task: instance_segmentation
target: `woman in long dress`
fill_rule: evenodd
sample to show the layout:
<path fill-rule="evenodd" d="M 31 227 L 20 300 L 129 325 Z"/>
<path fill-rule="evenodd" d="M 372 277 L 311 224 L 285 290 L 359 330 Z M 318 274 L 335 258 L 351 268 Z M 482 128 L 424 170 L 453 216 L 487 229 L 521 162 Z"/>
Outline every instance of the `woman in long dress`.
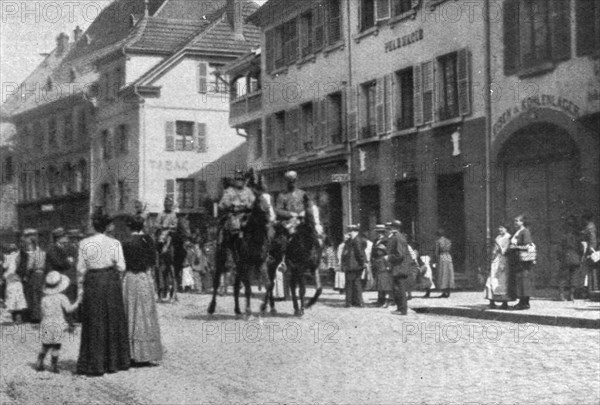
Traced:
<path fill-rule="evenodd" d="M 80 349 L 77 365 L 77 373 L 87 375 L 102 375 L 107 372 L 112 373 L 121 370 L 127 370 L 130 366 L 130 353 L 126 313 L 124 308 L 121 276 L 125 269 L 125 263 L 122 247 L 119 241 L 104 234 L 111 223 L 109 216 L 97 211 L 92 218 L 92 223 L 95 233 L 91 236 L 82 240 L 79 244 L 79 249 L 77 265 L 79 289 L 78 293 L 83 294 L 81 316 L 82 325 Z"/>
<path fill-rule="evenodd" d="M 136 364 L 155 363 L 161 361 L 163 352 L 156 305 L 154 297 L 154 290 L 152 276 L 152 270 L 156 263 L 156 252 L 152 238 L 143 232 L 144 224 L 144 219 L 139 216 L 128 218 L 127 225 L 131 233 L 130 237 L 123 243 L 123 252 L 127 268 L 124 280 L 124 305 L 128 320 L 128 329 L 132 363 Z"/>
<path fill-rule="evenodd" d="M 509 293 L 513 299 L 519 298 L 519 302 L 511 309 L 520 310 L 526 310 L 530 308 L 530 298 L 534 289 L 532 274 L 533 267 L 535 263 L 535 254 L 532 253 L 535 249 L 526 217 L 521 214 L 515 218 L 514 222 L 516 230 L 515 234 L 512 236 L 509 248 L 512 252 L 513 257 L 511 263 L 509 287 Z"/>
<path fill-rule="evenodd" d="M 499 309 L 508 309 L 508 302 L 510 298 L 508 294 L 508 286 L 509 264 L 507 254 L 510 244 L 511 236 L 505 226 L 500 225 L 498 229 L 498 234 L 496 238 L 492 254 L 491 270 L 485 286 L 485 298 L 490 301 L 489 308 L 496 308 L 496 302 L 503 302 Z"/>
<path fill-rule="evenodd" d="M 445 231 L 441 229 L 435 234 L 439 237 L 435 245 L 435 251 L 436 263 L 438 271 L 438 287 L 442 292 L 441 298 L 450 298 L 450 290 L 455 288 L 454 271 L 451 253 L 452 244 L 450 240 L 445 237 Z"/>

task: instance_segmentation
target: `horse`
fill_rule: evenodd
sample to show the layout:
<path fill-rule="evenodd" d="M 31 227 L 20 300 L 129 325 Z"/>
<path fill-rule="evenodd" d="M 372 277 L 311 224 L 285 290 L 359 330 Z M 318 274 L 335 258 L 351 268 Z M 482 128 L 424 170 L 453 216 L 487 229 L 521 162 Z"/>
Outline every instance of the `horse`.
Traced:
<path fill-rule="evenodd" d="M 305 277 L 307 272 L 314 275 L 316 286 L 315 294 L 309 301 L 306 308 L 312 307 L 317 301 L 322 292 L 322 288 L 319 271 L 319 264 L 322 252 L 322 244 L 319 232 L 319 214 L 318 207 L 310 201 L 306 194 L 303 201 L 304 207 L 304 215 L 299 217 L 300 221 L 296 227 L 295 232 L 288 236 L 286 228 L 281 224 L 275 225 L 275 233 L 270 248 L 268 266 L 268 283 L 264 300 L 261 306 L 261 313 L 266 312 L 267 304 L 270 305 L 272 314 L 276 313 L 274 302 L 273 291 L 277 267 L 284 260 L 290 275 L 290 286 L 295 316 L 300 316 L 304 315 Z M 296 291 L 298 287 L 299 303 Z"/>
<path fill-rule="evenodd" d="M 158 269 L 157 279 L 159 299 L 168 301 L 169 302 L 178 301 L 177 294 L 178 287 L 180 283 L 182 270 L 186 252 L 183 246 L 186 239 L 189 235 L 189 223 L 182 218 L 178 218 L 176 230 L 164 230 L 158 229 L 155 234 L 158 257 Z"/>
<path fill-rule="evenodd" d="M 228 271 L 232 264 L 235 272 L 234 285 L 235 315 L 242 316 L 239 304 L 239 295 L 242 283 L 244 285 L 246 304 L 245 312 L 246 316 L 251 316 L 251 299 L 252 295 L 251 286 L 251 275 L 256 274 L 261 270 L 268 257 L 269 236 L 269 225 L 274 215 L 269 195 L 264 190 L 261 177 L 254 174 L 252 169 L 246 175 L 248 182 L 248 186 L 254 193 L 256 197 L 252 208 L 243 222 L 240 235 L 228 235 L 223 225 L 225 221 L 221 221 L 216 252 L 215 275 L 213 282 L 213 296 L 207 312 L 212 315 L 216 308 L 216 298 L 220 284 L 221 275 Z M 228 258 L 227 249 L 230 250 L 232 258 Z"/>

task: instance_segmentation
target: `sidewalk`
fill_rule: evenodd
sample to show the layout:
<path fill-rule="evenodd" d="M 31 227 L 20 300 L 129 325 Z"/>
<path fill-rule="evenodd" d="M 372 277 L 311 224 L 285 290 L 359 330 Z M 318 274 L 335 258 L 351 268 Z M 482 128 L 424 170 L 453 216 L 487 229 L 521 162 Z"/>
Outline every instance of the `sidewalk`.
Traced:
<path fill-rule="evenodd" d="M 450 299 L 439 299 L 440 292 L 432 293 L 432 298 L 427 299 L 421 298 L 424 292 L 413 292 L 413 299 L 409 301 L 409 308 L 419 313 L 492 320 L 504 322 L 525 323 L 532 323 L 544 325 L 579 328 L 600 329 L 600 303 L 587 300 L 563 301 L 558 301 L 547 298 L 540 298 L 532 297 L 530 303 L 531 309 L 523 311 L 488 309 L 489 302 L 485 300 L 483 292 L 460 292 L 452 293 Z"/>

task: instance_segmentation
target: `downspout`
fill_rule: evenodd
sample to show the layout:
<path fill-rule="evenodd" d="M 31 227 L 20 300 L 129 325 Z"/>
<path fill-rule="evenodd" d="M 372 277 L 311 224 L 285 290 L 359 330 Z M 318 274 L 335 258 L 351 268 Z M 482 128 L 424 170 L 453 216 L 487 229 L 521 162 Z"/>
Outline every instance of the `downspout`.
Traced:
<path fill-rule="evenodd" d="M 147 172 L 146 167 L 147 163 L 146 154 L 146 119 L 145 102 L 141 95 L 139 94 L 137 85 L 133 85 L 133 91 L 138 100 L 142 101 L 137 103 L 139 107 L 138 114 L 139 138 L 138 144 L 139 150 L 139 161 L 140 163 L 138 168 L 139 172 L 138 196 L 138 200 L 143 202 L 146 207 L 148 203 L 146 196 L 146 177 Z"/>
<path fill-rule="evenodd" d="M 491 146 L 492 124 L 491 83 L 491 42 L 490 19 L 490 9 L 489 4 L 490 0 L 484 0 L 483 10 L 485 47 L 484 54 L 484 88 L 487 93 L 485 99 L 485 174 L 485 212 L 486 234 L 486 250 L 491 246 L 491 220 L 492 210 L 491 187 Z M 486 256 L 486 271 L 488 266 L 487 259 L 487 253 Z"/>
<path fill-rule="evenodd" d="M 347 37 L 348 59 L 348 76 L 345 108 L 346 124 L 346 132 L 348 129 L 348 95 L 354 97 L 353 89 L 354 89 L 353 83 L 352 64 L 352 49 L 351 26 L 351 20 L 350 15 L 351 9 L 350 4 L 350 0 L 346 0 Z M 346 144 L 348 160 L 348 180 L 347 187 L 348 209 L 348 217 L 349 223 L 353 223 L 352 188 L 352 145 L 350 139 L 350 135 L 347 131 L 347 146 Z"/>

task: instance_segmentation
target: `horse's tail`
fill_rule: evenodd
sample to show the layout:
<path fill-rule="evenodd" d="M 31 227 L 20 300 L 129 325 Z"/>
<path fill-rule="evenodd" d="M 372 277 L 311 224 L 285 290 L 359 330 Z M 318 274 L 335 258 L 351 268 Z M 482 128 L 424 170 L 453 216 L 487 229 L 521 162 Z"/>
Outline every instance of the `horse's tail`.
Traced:
<path fill-rule="evenodd" d="M 309 308 L 315 304 L 320 296 L 322 292 L 322 287 L 318 287 L 315 292 L 315 295 L 311 298 L 307 304 L 307 308 Z"/>

